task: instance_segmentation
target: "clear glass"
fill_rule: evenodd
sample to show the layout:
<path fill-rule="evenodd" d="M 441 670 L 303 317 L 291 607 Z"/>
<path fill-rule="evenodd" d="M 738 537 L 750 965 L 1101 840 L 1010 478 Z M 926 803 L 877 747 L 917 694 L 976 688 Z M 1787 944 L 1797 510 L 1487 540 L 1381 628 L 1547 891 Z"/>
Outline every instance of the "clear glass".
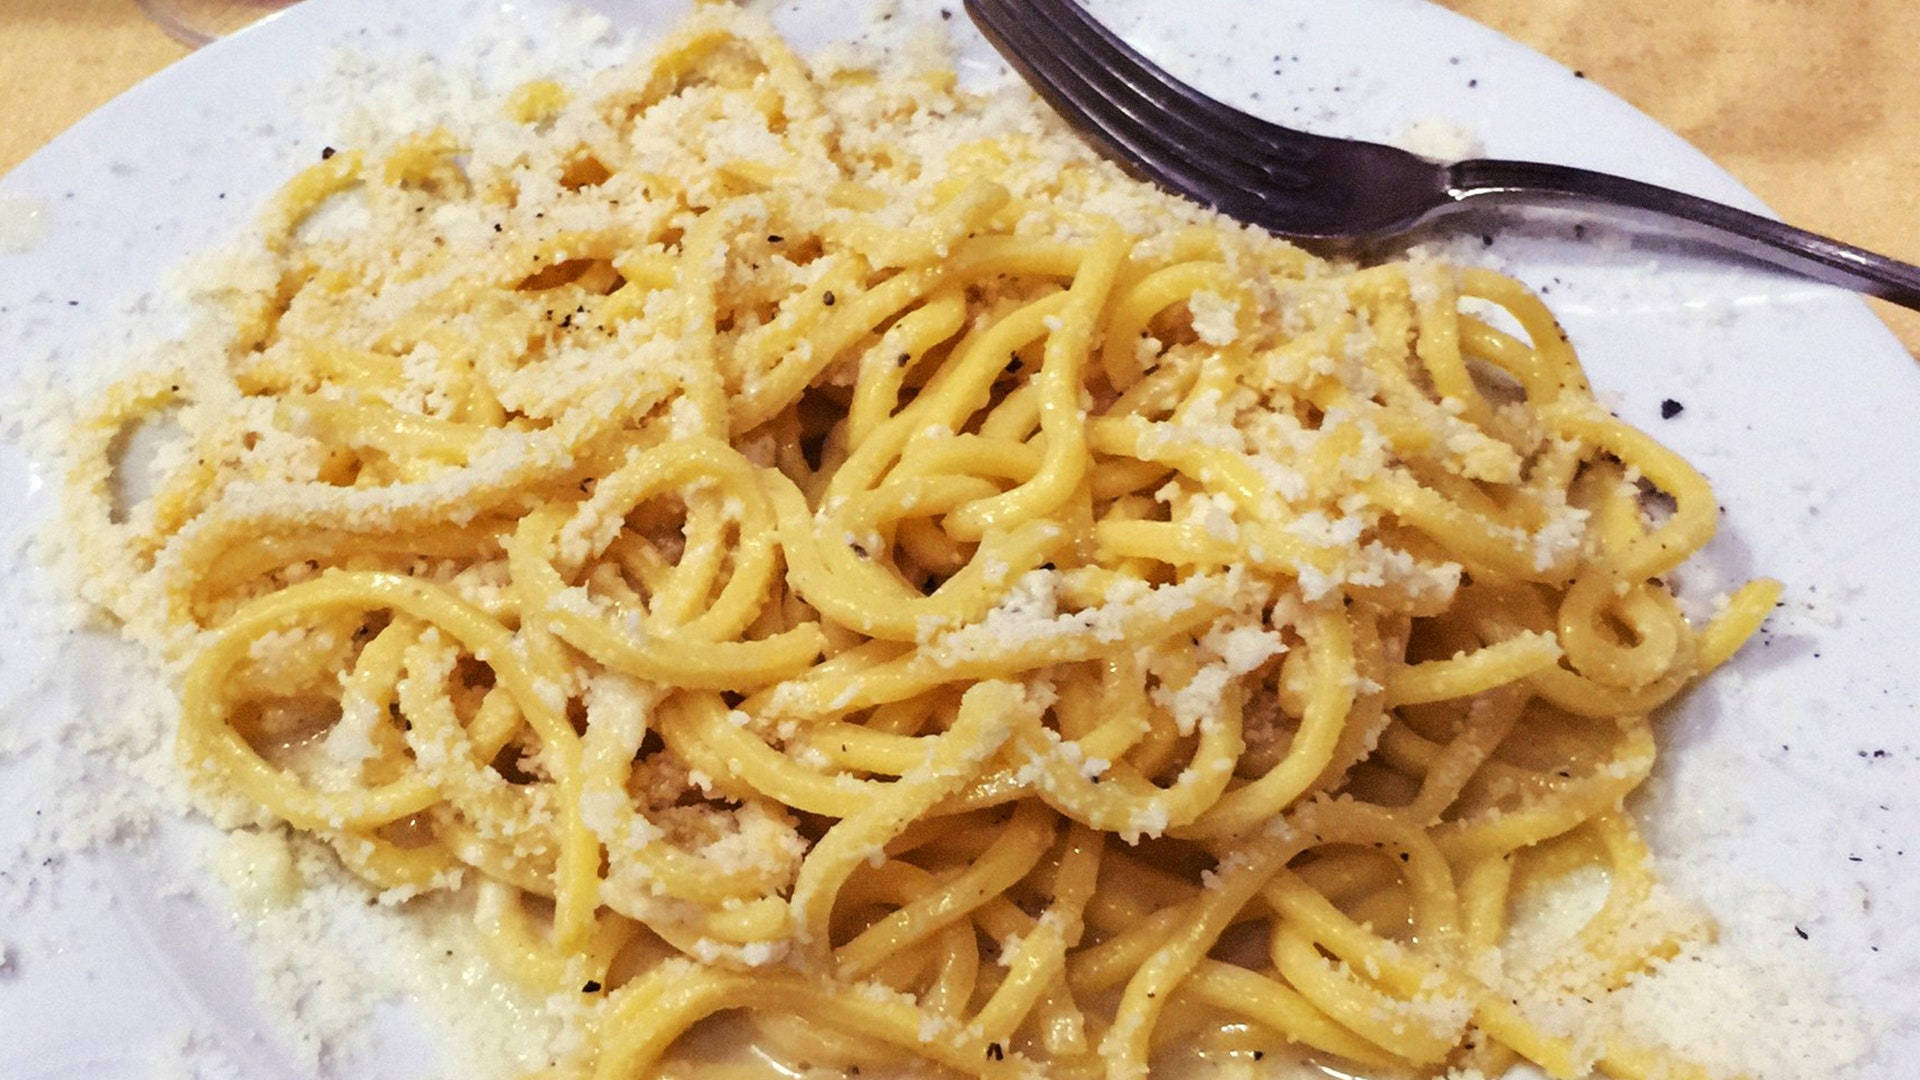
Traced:
<path fill-rule="evenodd" d="M 197 47 L 243 28 L 267 15 L 291 5 L 296 0 L 135 0 L 148 17 L 175 38 L 191 46 Z"/>

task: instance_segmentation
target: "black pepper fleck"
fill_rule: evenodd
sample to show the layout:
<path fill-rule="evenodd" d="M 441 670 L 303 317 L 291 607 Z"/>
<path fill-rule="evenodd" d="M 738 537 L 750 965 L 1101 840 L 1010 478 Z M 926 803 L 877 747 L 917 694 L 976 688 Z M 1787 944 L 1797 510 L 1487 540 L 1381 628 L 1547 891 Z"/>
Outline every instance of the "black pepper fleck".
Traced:
<path fill-rule="evenodd" d="M 833 306 L 836 301 L 835 294 L 831 291 L 826 291 L 823 296 L 823 302 L 825 306 Z"/>
<path fill-rule="evenodd" d="M 1796 924 L 1793 928 L 1797 936 L 1803 940 L 1810 940 L 1810 935 L 1803 929 Z"/>
<path fill-rule="evenodd" d="M 1663 419 L 1671 419 L 1681 414 L 1684 410 L 1683 404 L 1671 398 L 1662 400 L 1660 407 L 1660 414 Z"/>
<path fill-rule="evenodd" d="M 597 980 L 588 980 L 582 985 L 582 993 L 598 993 L 602 988 L 602 984 Z"/>
<path fill-rule="evenodd" d="M 337 151 L 331 146 L 324 146 L 320 153 L 321 160 L 327 160 L 334 156 Z"/>

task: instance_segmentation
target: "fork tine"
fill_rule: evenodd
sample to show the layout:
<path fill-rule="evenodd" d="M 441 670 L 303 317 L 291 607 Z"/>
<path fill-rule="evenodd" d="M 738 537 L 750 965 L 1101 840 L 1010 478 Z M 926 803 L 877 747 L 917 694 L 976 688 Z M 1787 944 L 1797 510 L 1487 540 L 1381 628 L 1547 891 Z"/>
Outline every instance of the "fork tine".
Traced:
<path fill-rule="evenodd" d="M 1205 172 L 1194 168 L 1194 151 L 1162 130 L 1156 106 L 1125 83 L 1097 84 L 1089 74 L 1101 70 L 1089 62 L 1062 55 L 1058 48 L 1063 34 L 1047 32 L 1017 6 L 1018 0 L 965 0 L 967 8 L 984 31 L 997 39 L 1003 53 L 1070 122 L 1106 145 L 1115 156 L 1132 163 L 1149 177 L 1219 209 L 1263 203 L 1262 187 L 1273 182 L 1269 177 L 1248 175 L 1244 167 L 1229 170 L 1212 161 Z"/>
<path fill-rule="evenodd" d="M 1260 148 L 1294 164 L 1310 160 L 1325 138 L 1279 126 L 1215 100 L 1175 77 L 1143 55 L 1074 0 L 1025 0 L 1025 6 L 1040 18 L 1048 21 L 1064 40 L 1076 46 L 1094 62 L 1150 100 L 1165 113 L 1184 120 L 1201 137 L 1215 136 L 1223 125 L 1237 137 L 1254 139 Z M 1245 143 L 1209 138 L 1244 154 Z"/>
<path fill-rule="evenodd" d="M 1062 53 L 1072 68 L 1091 86 L 1154 132 L 1166 135 L 1169 142 L 1208 160 L 1237 162 L 1271 180 L 1276 166 L 1297 164 L 1298 156 L 1291 147 L 1278 155 L 1269 151 L 1254 118 L 1204 98 L 1128 50 L 1070 0 L 1023 0 L 1024 19 L 1053 52 Z M 1062 26 L 1067 10 L 1079 17 Z M 1193 101 L 1206 101 L 1204 110 L 1188 104 Z M 1169 91 L 1168 86 L 1180 87 L 1181 93 Z"/>
<path fill-rule="evenodd" d="M 1026 21 L 1003 0 L 963 0 L 982 30 L 995 41 L 1003 55 L 1028 78 L 1029 83 L 1077 129 L 1104 143 L 1113 155 L 1180 189 L 1190 191 L 1199 186 L 1198 179 L 1179 167 L 1180 157 L 1171 153 L 1161 137 L 1114 107 L 1105 96 L 1092 89 L 1072 66 L 1064 63 Z"/>

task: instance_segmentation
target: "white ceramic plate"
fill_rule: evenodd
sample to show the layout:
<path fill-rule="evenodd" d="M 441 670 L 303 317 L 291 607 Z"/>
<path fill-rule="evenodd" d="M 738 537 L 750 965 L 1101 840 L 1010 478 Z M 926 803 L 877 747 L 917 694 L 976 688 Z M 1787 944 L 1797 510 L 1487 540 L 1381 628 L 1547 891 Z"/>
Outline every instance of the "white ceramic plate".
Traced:
<path fill-rule="evenodd" d="M 1713 262 L 1590 226 L 1576 243 L 1570 217 L 1509 220 L 1487 253 L 1548 295 L 1610 405 L 1696 462 L 1717 486 L 1727 514 L 1704 567 L 1681 580 L 1694 603 L 1752 572 L 1784 578 L 1788 597 L 1766 635 L 1665 722 L 1665 765 L 1647 800 L 1669 880 L 1728 916 L 1727 933 L 1799 971 L 1826 971 L 1798 992 L 1844 1003 L 1885 1028 L 1879 1049 L 1854 1075 L 1893 1079 L 1920 1057 L 1920 894 L 1911 865 L 1920 864 L 1920 675 L 1911 613 L 1919 611 L 1920 489 L 1920 371 L 1860 301 L 1825 288 Z M 62 794 L 129 783 L 80 751 L 91 717 L 125 699 L 117 645 L 66 635 L 45 580 L 20 572 L 0 578 L 0 600 L 12 618 L 0 650 L 0 1073 L 15 1077 L 200 1075 L 302 1076 L 311 1054 L 266 1027 L 241 939 L 194 860 L 208 842 L 206 827 L 168 825 L 143 843 L 124 838 L 91 855 L 59 855 L 51 815 Z M 499 65 L 555 44 L 547 0 L 479 7 L 470 0 L 312 0 L 244 34 L 197 53 L 110 103 L 0 181 L 0 233 L 27 251 L 0 251 L 0 376 L 11 377 L 53 355 L 77 381 L 116 362 L 132 326 L 166 327 L 172 312 L 155 294 L 165 267 L 237 230 L 260 200 L 334 136 L 303 121 L 338 45 L 379 57 L 423 50 Z M 1110 0 L 1100 14 L 1158 59 L 1224 97 L 1288 123 L 1389 141 L 1434 118 L 1471 131 L 1488 155 L 1545 159 L 1616 171 L 1758 209 L 1755 199 L 1701 155 L 1606 92 L 1505 39 L 1419 0 L 1184 0 L 1177 19 L 1148 0 Z M 12 553 L 51 509 L 53 480 L 11 444 L 0 446 L 0 549 Z M 410 1007 L 385 1012 L 356 1076 L 396 1077 L 438 1074 Z M 860 20 L 822 0 L 780 5 L 776 16 L 803 47 L 859 32 Z M 667 0 L 602 1 L 605 13 L 643 37 L 678 9 Z M 990 78 L 998 63 L 947 3 L 969 75 Z M 479 27 L 516 29 L 483 51 L 468 41 Z M 896 17 L 941 20 L 938 3 L 913 4 Z M 574 48 L 579 64 L 604 61 L 605 42 Z M 1685 410 L 1662 420 L 1666 400 Z"/>

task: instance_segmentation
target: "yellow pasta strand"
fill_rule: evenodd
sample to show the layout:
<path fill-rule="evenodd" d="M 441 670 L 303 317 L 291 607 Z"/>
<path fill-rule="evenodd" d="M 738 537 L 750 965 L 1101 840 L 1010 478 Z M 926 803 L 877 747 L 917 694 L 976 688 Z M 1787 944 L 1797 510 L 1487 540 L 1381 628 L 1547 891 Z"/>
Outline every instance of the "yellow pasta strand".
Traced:
<path fill-rule="evenodd" d="M 180 760 L 202 785 L 316 841 L 372 889 L 438 893 L 473 919 L 481 949 L 534 997 L 588 993 L 546 1080 L 790 1075 L 805 1066 L 979 1076 L 1144 1077 L 1213 1051 L 1292 1054 L 1356 1075 L 1422 1076 L 1526 1060 L 1553 1076 L 1701 1076 L 1697 1066 L 1583 1006 L 1679 948 L 1692 927 L 1652 922 L 1655 870 L 1622 803 L 1654 768 L 1659 709 L 1756 634 L 1782 587 L 1757 580 L 1696 627 L 1664 581 L 1713 535 L 1718 504 L 1694 468 L 1601 408 L 1553 316 L 1517 282 L 1481 269 L 1332 264 L 1133 183 L 1044 129 L 1006 122 L 950 80 L 810 69 L 756 16 L 705 5 L 651 55 L 590 92 L 552 81 L 521 88 L 483 131 L 443 128 L 335 155 L 295 176 L 268 208 L 227 348 L 116 383 L 76 422 L 66 494 L 86 595 L 181 673 Z M 1514 896 L 1587 864 L 1605 869 L 1608 897 L 1526 981 L 1508 952 Z M 134 431 L 172 425 L 184 440 L 146 499 L 125 499 L 123 448 Z M 373 224 L 340 234 L 334 204 Z"/>

